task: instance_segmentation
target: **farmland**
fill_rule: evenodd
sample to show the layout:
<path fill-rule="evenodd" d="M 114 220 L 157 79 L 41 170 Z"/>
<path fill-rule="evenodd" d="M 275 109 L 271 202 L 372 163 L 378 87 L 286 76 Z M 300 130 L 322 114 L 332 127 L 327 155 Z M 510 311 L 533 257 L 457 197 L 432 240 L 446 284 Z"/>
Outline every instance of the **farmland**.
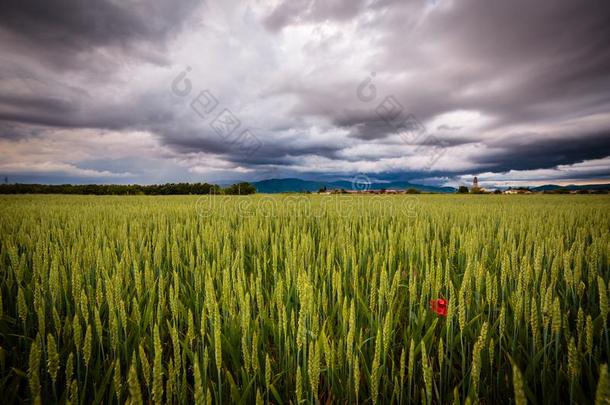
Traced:
<path fill-rule="evenodd" d="M 432 195 L 376 197 L 370 196 L 326 196 L 168 197 L 56 196 L 1 196 L 0 231 L 0 388 L 5 403 L 31 402 L 56 403 L 300 403 L 493 403 L 591 403 L 610 395 L 607 366 L 609 354 L 610 204 L 609 196 L 482 196 Z M 446 300 L 446 314 L 438 310 L 436 300 Z"/>

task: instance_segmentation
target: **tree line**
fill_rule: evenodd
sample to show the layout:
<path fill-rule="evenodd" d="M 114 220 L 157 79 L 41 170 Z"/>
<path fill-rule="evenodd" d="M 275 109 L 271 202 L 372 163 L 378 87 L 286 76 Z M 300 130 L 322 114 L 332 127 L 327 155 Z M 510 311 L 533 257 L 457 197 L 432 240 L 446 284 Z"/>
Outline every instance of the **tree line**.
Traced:
<path fill-rule="evenodd" d="M 195 194 L 246 195 L 256 193 L 256 188 L 248 182 L 243 182 L 224 188 L 214 184 L 202 183 L 170 183 L 155 185 L 140 185 L 136 184 L 128 185 L 106 184 L 85 184 L 81 185 L 67 184 L 58 185 L 38 184 L 26 184 L 20 183 L 0 185 L 0 194 L 71 194 L 94 195 L 184 195 Z"/>

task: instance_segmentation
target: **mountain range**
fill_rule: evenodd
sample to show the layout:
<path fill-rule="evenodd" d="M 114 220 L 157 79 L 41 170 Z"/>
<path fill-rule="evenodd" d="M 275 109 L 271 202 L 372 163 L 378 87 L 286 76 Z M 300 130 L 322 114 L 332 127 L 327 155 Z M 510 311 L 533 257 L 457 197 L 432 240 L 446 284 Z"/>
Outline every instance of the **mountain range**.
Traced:
<path fill-rule="evenodd" d="M 457 190 L 452 187 L 440 187 L 416 184 L 404 181 L 379 182 L 363 183 L 354 184 L 353 182 L 345 180 L 333 181 L 329 182 L 325 181 L 318 181 L 304 180 L 296 178 L 284 178 L 280 179 L 269 179 L 250 183 L 254 185 L 259 193 L 277 193 L 300 192 L 317 192 L 321 189 L 325 188 L 328 190 L 348 190 L 359 189 L 372 190 L 391 189 L 404 190 L 412 188 L 422 192 L 443 193 L 453 193 Z"/>
<path fill-rule="evenodd" d="M 560 189 L 568 190 L 572 191 L 585 190 L 610 190 L 610 184 L 600 184 L 578 185 L 571 185 L 563 186 L 548 184 L 549 185 L 544 185 L 536 187 L 532 187 L 531 190 L 536 191 L 552 191 Z"/>
<path fill-rule="evenodd" d="M 312 192 L 317 192 L 321 189 L 325 188 L 328 190 L 346 190 L 363 189 L 370 190 L 393 189 L 400 190 L 415 189 L 422 192 L 437 193 L 454 193 L 458 190 L 452 187 L 442 186 L 434 186 L 417 184 L 406 181 L 397 181 L 361 183 L 355 184 L 351 181 L 347 180 L 330 181 L 316 180 L 305 180 L 297 178 L 276 178 L 252 182 L 250 183 L 256 187 L 258 193 L 271 193 Z M 551 191 L 561 189 L 572 191 L 583 190 L 610 190 L 610 184 L 570 185 L 563 186 L 550 184 L 528 188 L 531 190 L 539 192 L 546 191 Z M 501 187 L 502 191 L 507 187 Z"/>

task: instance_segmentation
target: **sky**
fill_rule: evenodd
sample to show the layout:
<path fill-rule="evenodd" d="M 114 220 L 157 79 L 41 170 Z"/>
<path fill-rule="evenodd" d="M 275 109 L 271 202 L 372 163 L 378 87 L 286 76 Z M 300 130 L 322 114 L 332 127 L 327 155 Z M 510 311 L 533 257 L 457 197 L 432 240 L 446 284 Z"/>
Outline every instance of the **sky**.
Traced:
<path fill-rule="evenodd" d="M 432 185 L 468 185 L 476 174 L 482 186 L 610 183 L 610 3 L 606 0 L 325 0 L 234 1 L 230 0 L 95 0 L 3 0 L 0 5 L 0 175 L 9 182 L 146 184 L 172 182 L 230 182 L 293 177 L 322 180 L 363 178 L 381 182 L 399 180 Z"/>

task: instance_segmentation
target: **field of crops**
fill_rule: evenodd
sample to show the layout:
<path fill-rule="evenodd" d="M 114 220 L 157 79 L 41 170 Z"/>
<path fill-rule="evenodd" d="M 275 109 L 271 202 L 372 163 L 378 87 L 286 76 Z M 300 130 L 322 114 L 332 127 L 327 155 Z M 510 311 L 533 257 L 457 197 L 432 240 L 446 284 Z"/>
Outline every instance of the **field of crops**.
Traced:
<path fill-rule="evenodd" d="M 379 197 L 367 196 L 258 196 L 212 197 L 13 196 L 0 198 L 0 401 L 4 403 L 215 403 L 476 403 L 610 403 L 610 382 L 606 365 L 609 357 L 610 200 L 608 196 L 558 196 L 432 195 Z"/>

